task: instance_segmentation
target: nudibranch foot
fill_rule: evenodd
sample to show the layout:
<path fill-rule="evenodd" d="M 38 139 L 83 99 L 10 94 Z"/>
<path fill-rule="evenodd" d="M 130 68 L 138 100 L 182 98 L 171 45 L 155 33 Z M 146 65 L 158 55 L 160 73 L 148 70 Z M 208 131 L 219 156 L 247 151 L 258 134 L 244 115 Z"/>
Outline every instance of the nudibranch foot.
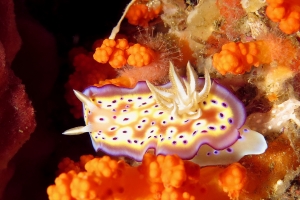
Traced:
<path fill-rule="evenodd" d="M 76 91 L 76 96 L 82 101 L 83 105 L 85 122 L 87 126 L 68 130 L 63 134 L 79 134 L 85 131 L 90 133 L 91 138 L 95 151 L 103 151 L 114 156 L 126 156 L 138 161 L 142 160 L 143 156 L 148 149 L 154 149 L 156 154 L 176 154 L 183 159 L 191 159 L 196 155 L 200 147 L 205 144 L 210 146 L 214 149 L 220 150 L 228 148 L 236 142 L 240 135 L 239 130 L 245 122 L 246 115 L 244 107 L 241 101 L 236 98 L 232 93 L 215 81 L 211 81 L 207 72 L 205 74 L 205 78 L 199 78 L 188 63 L 187 70 L 187 79 L 180 78 L 176 73 L 172 64 L 170 65 L 170 83 L 157 87 L 150 84 L 147 86 L 146 82 L 140 82 L 132 89 L 119 87 L 112 85 L 107 85 L 100 87 L 91 86 L 82 93 Z M 186 110 L 187 114 L 180 115 Z M 166 102 L 161 105 L 160 101 Z"/>
<path fill-rule="evenodd" d="M 241 134 L 236 142 L 231 146 L 223 150 L 217 150 L 207 145 L 201 146 L 196 156 L 191 160 L 201 166 L 216 165 L 225 165 L 237 162 L 245 155 L 255 155 L 264 153 L 267 148 L 267 144 L 265 139 L 263 135 L 257 132 L 250 129 L 245 125 L 239 129 Z"/>

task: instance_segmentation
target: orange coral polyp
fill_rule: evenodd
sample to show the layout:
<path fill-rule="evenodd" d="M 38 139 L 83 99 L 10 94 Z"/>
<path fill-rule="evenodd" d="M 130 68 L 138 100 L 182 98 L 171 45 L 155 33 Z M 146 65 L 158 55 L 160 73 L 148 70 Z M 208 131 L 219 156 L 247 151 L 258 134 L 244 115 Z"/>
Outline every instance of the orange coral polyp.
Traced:
<path fill-rule="evenodd" d="M 247 174 L 246 170 L 242 165 L 238 163 L 233 163 L 235 164 L 232 164 L 228 167 L 222 172 L 220 173 L 219 177 L 219 181 L 220 185 L 222 185 L 224 191 L 228 193 L 230 198 L 237 199 L 238 199 L 239 195 L 241 191 L 244 187 L 246 183 L 247 179 Z"/>
<path fill-rule="evenodd" d="M 282 19 L 279 25 L 279 28 L 284 32 L 288 34 L 291 34 L 297 32 L 300 28 L 300 12 L 294 11 L 290 13 L 286 18 Z"/>
<path fill-rule="evenodd" d="M 126 52 L 120 49 L 115 49 L 113 53 L 111 55 L 109 60 L 109 64 L 114 68 L 121 68 L 126 64 L 126 60 L 127 56 L 126 57 Z"/>
<path fill-rule="evenodd" d="M 273 21 L 276 22 L 280 22 L 279 27 L 284 33 L 288 34 L 292 34 L 300 30 L 300 2 L 296 0 L 267 0 L 268 4 L 266 11 L 267 16 Z"/>
<path fill-rule="evenodd" d="M 130 24 L 135 25 L 144 26 L 142 27 L 147 27 L 149 21 L 157 17 L 160 13 L 162 9 L 161 5 L 160 5 L 153 7 L 149 7 L 145 4 L 135 4 L 131 6 L 125 16 Z"/>
<path fill-rule="evenodd" d="M 93 56 L 94 60 L 95 60 L 100 63 L 105 63 L 109 62 L 110 65 L 114 68 L 119 68 L 123 67 L 126 63 L 127 58 L 126 51 L 129 47 L 128 41 L 125 39 L 117 39 L 117 41 L 116 41 L 112 39 L 105 39 L 100 47 L 97 47 Z"/>
<path fill-rule="evenodd" d="M 149 65 L 155 56 L 155 55 L 154 51 L 149 48 L 146 47 L 139 44 L 133 44 L 127 51 L 127 53 L 129 56 L 127 60 L 127 63 L 132 66 L 136 67 L 140 67 L 144 66 Z"/>
<path fill-rule="evenodd" d="M 228 199 L 227 194 L 221 190 L 226 191 L 231 198 L 236 198 L 244 187 L 246 179 L 246 171 L 244 167 L 239 164 L 234 164 L 224 169 L 220 167 L 209 167 L 201 168 L 196 164 L 189 161 L 184 161 L 175 155 L 169 155 L 165 156 L 161 155 L 157 156 L 146 153 L 140 166 L 135 167 L 131 167 L 122 160 L 117 161 L 107 156 L 100 158 L 92 158 L 92 156 L 82 157 L 80 163 L 75 162 L 75 166 L 81 163 L 87 161 L 85 168 L 79 172 L 71 171 L 60 174 L 55 180 L 55 184 L 48 187 L 47 192 L 50 200 L 66 200 L 93 199 L 109 199 L 114 200 L 127 199 L 136 200 L 141 199 L 164 200 L 175 200 L 218 199 L 223 200 Z"/>
<path fill-rule="evenodd" d="M 261 63 L 259 60 L 258 55 L 260 51 L 259 49 L 261 44 L 260 43 L 262 42 L 258 41 L 257 42 L 241 43 L 237 43 L 231 42 L 223 45 L 222 47 L 222 51 L 219 53 L 214 54 L 213 59 L 213 64 L 216 69 L 223 75 L 227 73 L 238 74 L 244 74 L 245 72 L 249 72 L 252 66 L 258 67 Z"/>

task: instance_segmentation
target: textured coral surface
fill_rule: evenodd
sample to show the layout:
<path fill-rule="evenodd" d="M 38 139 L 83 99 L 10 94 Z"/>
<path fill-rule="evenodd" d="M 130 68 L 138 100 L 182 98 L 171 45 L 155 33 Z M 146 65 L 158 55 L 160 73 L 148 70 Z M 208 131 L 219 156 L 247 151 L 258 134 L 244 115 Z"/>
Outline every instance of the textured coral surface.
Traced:
<path fill-rule="evenodd" d="M 20 79 L 16 77 L 11 68 L 11 64 L 17 52 L 20 48 L 21 42 L 16 26 L 14 12 L 14 5 L 12 1 L 8 0 L 3 0 L 0 5 L 0 17 L 1 21 L 0 26 L 0 97 L 0 174 L 0 197 L 7 182 L 13 173 L 13 169 L 8 164 L 12 158 L 20 148 L 29 138 L 35 127 L 34 110 L 28 97 L 25 91 L 25 88 Z"/>

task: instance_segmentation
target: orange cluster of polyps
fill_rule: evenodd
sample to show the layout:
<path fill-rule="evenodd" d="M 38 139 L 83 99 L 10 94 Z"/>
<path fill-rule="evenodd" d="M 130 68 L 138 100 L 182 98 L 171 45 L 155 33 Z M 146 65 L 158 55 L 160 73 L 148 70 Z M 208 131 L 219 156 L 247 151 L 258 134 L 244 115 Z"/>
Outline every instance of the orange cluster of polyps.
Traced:
<path fill-rule="evenodd" d="M 93 158 L 90 156 L 83 156 L 79 163 L 70 162 L 70 160 L 63 160 L 64 164 L 60 164 L 60 172 L 63 172 L 55 180 L 55 184 L 48 187 L 47 191 L 50 200 L 56 200 L 99 199 L 104 200 L 108 199 L 112 200 L 129 199 L 134 200 L 138 199 L 161 200 L 174 200 L 221 199 L 237 198 L 242 188 L 244 187 L 246 178 L 246 169 L 237 163 L 233 164 L 226 168 L 212 167 L 201 168 L 196 164 L 189 161 L 183 161 L 177 155 L 157 156 L 147 153 L 144 157 L 141 165 L 137 167 L 132 167 L 121 160 L 114 160 L 107 156 L 100 158 Z M 85 170 L 78 171 L 80 166 L 85 163 Z M 70 171 L 62 169 L 63 166 Z M 223 190 L 229 194 L 224 193 Z"/>
<path fill-rule="evenodd" d="M 136 67 L 140 67 L 148 65 L 154 58 L 155 54 L 153 50 L 147 47 L 143 46 L 139 44 L 129 45 L 127 40 L 125 39 L 117 39 L 116 41 L 112 39 L 105 39 L 100 47 L 96 48 L 96 50 L 93 56 L 96 61 L 100 63 L 107 63 L 107 62 L 114 68 L 121 68 L 127 63 L 132 66 Z"/>
<path fill-rule="evenodd" d="M 261 47 L 263 42 L 259 41 L 255 41 L 257 42 L 240 43 L 236 43 L 232 42 L 222 45 L 222 51 L 219 53 L 214 54 L 213 59 L 213 65 L 223 76 L 227 73 L 238 74 L 244 74 L 245 72 L 249 72 L 252 66 L 258 67 L 261 63 L 260 58 L 259 60 L 260 47 L 260 45 Z"/>
<path fill-rule="evenodd" d="M 162 6 L 159 4 L 155 6 L 152 6 L 150 7 L 145 4 L 133 4 L 129 9 L 125 17 L 127 18 L 129 23 L 133 25 L 138 25 L 143 27 L 147 27 L 150 20 L 152 20 L 157 17 L 160 13 L 162 9 Z"/>
<path fill-rule="evenodd" d="M 267 0 L 268 4 L 266 11 L 267 16 L 273 21 L 276 22 L 280 22 L 279 27 L 284 33 L 291 34 L 297 32 L 300 28 L 300 1 L 296 0 Z"/>

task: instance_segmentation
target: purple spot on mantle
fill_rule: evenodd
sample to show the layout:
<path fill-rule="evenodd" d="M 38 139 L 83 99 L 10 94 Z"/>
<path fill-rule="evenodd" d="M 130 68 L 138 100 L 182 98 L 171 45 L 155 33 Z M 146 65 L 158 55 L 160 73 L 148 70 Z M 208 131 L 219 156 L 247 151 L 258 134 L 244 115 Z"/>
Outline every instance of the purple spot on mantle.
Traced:
<path fill-rule="evenodd" d="M 223 107 L 227 108 L 227 105 L 224 101 L 222 104 Z"/>
<path fill-rule="evenodd" d="M 128 118 L 124 118 L 123 121 L 128 121 L 130 119 Z"/>
<path fill-rule="evenodd" d="M 116 103 L 118 101 L 114 100 L 113 99 L 112 103 Z"/>
<path fill-rule="evenodd" d="M 231 125 L 233 123 L 233 119 L 231 118 L 229 118 L 228 121 Z"/>
<path fill-rule="evenodd" d="M 215 149 L 214 154 L 218 154 L 220 152 L 216 150 Z"/>
<path fill-rule="evenodd" d="M 98 101 L 99 104 L 103 103 L 101 102 L 103 101 Z"/>
<path fill-rule="evenodd" d="M 203 101 L 203 105 L 206 105 L 208 103 L 205 101 Z"/>
<path fill-rule="evenodd" d="M 104 118 L 99 118 L 100 121 L 104 121 Z"/>
<path fill-rule="evenodd" d="M 143 141 L 139 144 L 142 145 L 144 144 L 144 141 Z"/>
<path fill-rule="evenodd" d="M 131 143 L 131 140 L 127 140 L 128 143 Z"/>
<path fill-rule="evenodd" d="M 114 116 L 113 115 L 113 119 L 116 119 L 118 117 Z"/>
<path fill-rule="evenodd" d="M 219 113 L 219 115 L 222 119 L 224 116 L 224 114 L 223 113 Z"/>
<path fill-rule="evenodd" d="M 187 144 L 188 143 L 187 140 L 183 140 L 183 144 Z"/>
<path fill-rule="evenodd" d="M 199 122 L 195 125 L 198 126 L 202 124 Z"/>
<path fill-rule="evenodd" d="M 223 130 L 227 127 L 225 125 L 221 125 L 220 128 L 222 130 Z"/>
<path fill-rule="evenodd" d="M 163 114 L 162 110 L 161 112 L 157 113 L 160 115 Z"/>
<path fill-rule="evenodd" d="M 243 131 L 245 132 L 249 132 L 249 130 L 245 128 Z"/>
<path fill-rule="evenodd" d="M 116 128 L 117 127 L 113 127 L 109 130 L 115 130 Z"/>
<path fill-rule="evenodd" d="M 117 140 L 117 137 L 115 137 L 111 139 L 116 140 Z"/>
<path fill-rule="evenodd" d="M 211 130 L 215 130 L 215 127 L 211 126 L 207 127 Z"/>
<path fill-rule="evenodd" d="M 126 129 L 125 131 L 124 129 L 123 133 L 127 133 Z"/>
<path fill-rule="evenodd" d="M 198 131 L 197 130 L 193 132 L 192 135 L 194 136 Z"/>
<path fill-rule="evenodd" d="M 135 140 L 134 139 L 134 143 L 137 143 L 139 141 Z"/>
<path fill-rule="evenodd" d="M 207 133 L 207 130 L 202 130 L 201 133 Z"/>
<path fill-rule="evenodd" d="M 173 145 L 177 145 L 175 144 L 178 142 L 174 141 L 172 143 Z"/>
<path fill-rule="evenodd" d="M 217 104 L 217 101 L 215 100 L 211 100 L 212 103 Z"/>
<path fill-rule="evenodd" d="M 185 136 L 181 135 L 180 134 L 179 138 L 183 138 Z"/>
<path fill-rule="evenodd" d="M 143 98 L 141 97 L 136 98 L 139 100 L 140 100 Z"/>
<path fill-rule="evenodd" d="M 208 151 L 207 156 L 210 156 L 210 153 Z"/>
<path fill-rule="evenodd" d="M 225 149 L 227 150 L 227 152 L 231 153 L 232 151 L 232 149 L 230 148 Z"/>
<path fill-rule="evenodd" d="M 136 127 L 140 129 L 140 128 L 143 126 L 139 125 Z"/>

